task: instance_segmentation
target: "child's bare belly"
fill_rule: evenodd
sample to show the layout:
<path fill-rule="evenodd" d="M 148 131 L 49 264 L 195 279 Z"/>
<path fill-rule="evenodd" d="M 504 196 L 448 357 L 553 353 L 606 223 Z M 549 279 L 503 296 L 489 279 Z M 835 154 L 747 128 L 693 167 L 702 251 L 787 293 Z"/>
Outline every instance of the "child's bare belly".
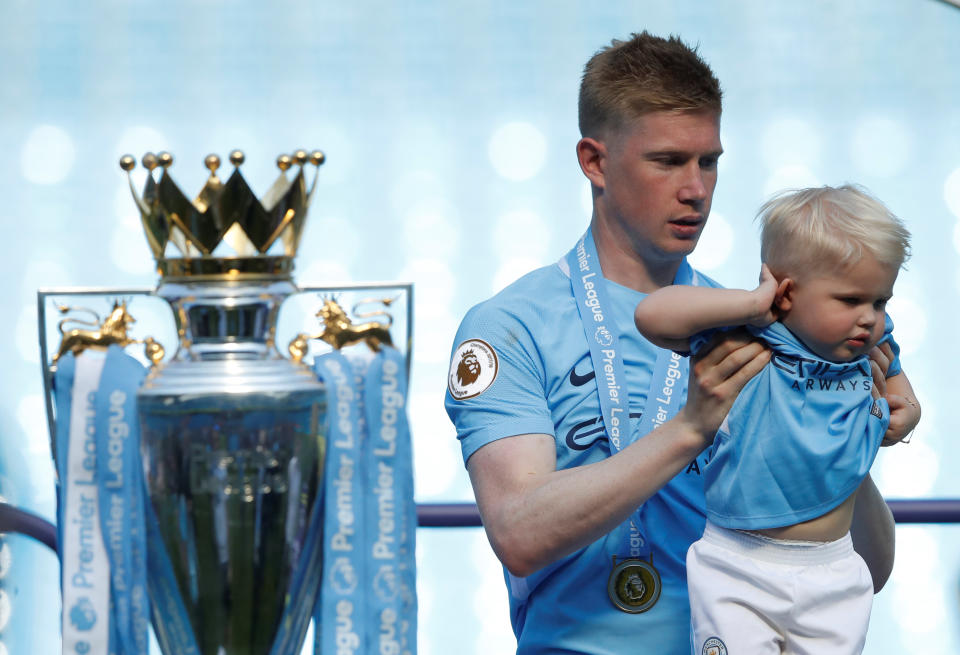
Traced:
<path fill-rule="evenodd" d="M 785 527 L 756 530 L 754 532 L 776 539 L 822 542 L 834 541 L 843 537 L 850 530 L 853 514 L 854 504 L 857 495 L 855 491 L 837 507 L 824 515 L 801 523 Z"/>

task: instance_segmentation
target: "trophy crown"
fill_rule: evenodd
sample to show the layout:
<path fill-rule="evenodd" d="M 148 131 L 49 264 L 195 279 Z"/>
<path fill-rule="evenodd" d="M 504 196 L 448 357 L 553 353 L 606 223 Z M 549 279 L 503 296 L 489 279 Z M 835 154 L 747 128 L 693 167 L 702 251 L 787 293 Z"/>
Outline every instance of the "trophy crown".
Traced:
<path fill-rule="evenodd" d="M 140 213 L 147 241 L 157 263 L 159 273 L 165 279 L 198 277 L 228 279 L 244 276 L 289 278 L 317 180 L 318 169 L 326 158 L 320 150 L 309 152 L 301 149 L 290 155 L 282 154 L 277 159 L 279 176 L 262 199 L 258 199 L 238 169 L 246 158 L 241 150 L 233 150 L 227 158 L 234 168 L 224 183 L 217 174 L 221 166 L 221 158 L 214 153 L 203 159 L 209 175 L 203 187 L 192 201 L 182 192 L 169 173 L 174 157 L 168 152 L 146 153 L 139 162 L 149 172 L 142 194 L 137 195 L 131 175 L 137 163 L 132 155 L 121 156 L 120 167 L 127 173 L 131 191 Z M 316 168 L 308 191 L 304 170 L 308 164 Z M 291 169 L 295 171 L 291 180 L 286 173 Z M 160 168 L 159 178 L 153 172 Z"/>

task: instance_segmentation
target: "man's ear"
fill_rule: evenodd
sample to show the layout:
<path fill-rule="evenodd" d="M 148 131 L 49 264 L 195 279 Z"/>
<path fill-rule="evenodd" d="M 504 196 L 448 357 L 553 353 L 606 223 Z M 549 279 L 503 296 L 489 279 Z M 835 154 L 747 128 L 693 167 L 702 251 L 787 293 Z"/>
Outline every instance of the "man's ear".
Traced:
<path fill-rule="evenodd" d="M 792 297 L 795 290 L 795 282 L 790 277 L 784 277 L 779 283 L 774 300 L 774 304 L 781 313 L 785 313 L 789 312 L 792 306 Z"/>
<path fill-rule="evenodd" d="M 602 189 L 605 187 L 605 176 L 607 149 L 604 143 L 591 137 L 584 137 L 577 143 L 576 148 L 578 161 L 582 171 L 594 187 Z"/>

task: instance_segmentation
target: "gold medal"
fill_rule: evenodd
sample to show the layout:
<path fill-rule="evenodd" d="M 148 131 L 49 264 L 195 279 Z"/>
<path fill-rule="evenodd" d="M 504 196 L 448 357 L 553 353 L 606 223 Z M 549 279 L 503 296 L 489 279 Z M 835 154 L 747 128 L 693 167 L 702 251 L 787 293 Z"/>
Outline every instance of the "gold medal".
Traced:
<path fill-rule="evenodd" d="M 614 567 L 609 577 L 607 589 L 611 602 L 620 610 L 629 613 L 642 613 L 653 607 L 659 598 L 661 591 L 661 582 L 660 575 L 653 566 L 652 557 L 650 562 L 639 559 L 626 559 L 617 564 L 614 557 Z"/>

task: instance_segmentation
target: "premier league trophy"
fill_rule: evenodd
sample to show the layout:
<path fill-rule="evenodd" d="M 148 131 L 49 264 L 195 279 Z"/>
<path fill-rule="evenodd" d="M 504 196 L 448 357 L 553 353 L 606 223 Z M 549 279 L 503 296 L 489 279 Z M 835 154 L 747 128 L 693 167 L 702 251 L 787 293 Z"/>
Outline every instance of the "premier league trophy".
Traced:
<path fill-rule="evenodd" d="M 307 161 L 320 166 L 323 154 L 299 152 L 277 162 L 283 172 L 293 164 L 301 167 L 291 182 L 282 174 L 262 206 L 237 170 L 223 184 L 215 174 L 220 161 L 212 155 L 206 162 L 211 174 L 196 203 L 188 201 L 166 173 L 171 156 L 144 157 L 146 168 L 165 168 L 155 187 L 151 176 L 138 203 L 150 245 L 162 276 L 156 293 L 169 302 L 175 317 L 180 347 L 171 362 L 150 372 L 137 394 L 146 488 L 197 644 L 202 653 L 268 655 L 280 643 L 288 644 L 287 653 L 302 642 L 319 586 L 321 541 L 308 539 L 315 506 L 320 502 L 325 445 L 321 433 L 325 411 L 323 388 L 309 369 L 280 356 L 275 346 L 276 319 L 281 302 L 297 290 L 291 278 L 292 266 L 304 225 L 309 199 L 302 170 Z M 162 626 L 157 635 L 165 654 L 176 652 Z M 222 242 L 231 246 L 231 257 L 216 256 Z M 244 155 L 234 151 L 229 159 L 237 167 Z M 134 160 L 125 156 L 120 165 L 130 172 Z M 172 244 L 180 257 L 166 256 Z M 292 594 L 294 584 L 302 593 Z"/>
<path fill-rule="evenodd" d="M 173 158 L 167 153 L 142 157 L 148 176 L 141 196 L 131 187 L 161 279 L 155 293 L 172 307 L 178 344 L 171 357 L 155 337 L 133 338 L 127 300 L 116 299 L 109 317 L 84 324 L 71 317 L 59 321 L 60 345 L 44 378 L 50 387 L 73 385 L 72 394 L 49 391 L 48 408 L 60 485 L 62 492 L 59 513 L 64 574 L 64 653 L 102 652 L 91 646 L 98 616 L 109 613 L 114 621 L 104 634 L 113 652 L 145 652 L 144 589 L 148 589 L 155 633 L 164 655 L 290 655 L 298 653 L 320 593 L 323 572 L 324 460 L 336 437 L 326 434 L 327 393 L 316 372 L 302 361 L 312 339 L 323 339 L 337 347 L 360 340 L 375 350 L 391 341 L 386 323 L 334 328 L 328 296 L 318 315 L 329 328 L 317 335 L 298 334 L 283 357 L 277 346 L 280 303 L 298 291 L 291 274 L 317 176 L 308 189 L 303 169 L 323 164 L 323 153 L 301 151 L 277 159 L 280 176 L 260 202 L 238 170 L 245 157 L 239 150 L 229 154 L 235 169 L 224 183 L 217 175 L 221 160 L 212 154 L 204 161 L 211 174 L 195 200 L 188 200 L 167 173 Z M 113 364 L 130 344 L 142 344 L 148 371 L 137 367 L 129 400 L 122 386 L 107 389 Z M 87 359 L 95 360 L 100 382 L 94 391 L 80 391 Z M 44 329 L 46 302 L 58 294 L 50 290 L 40 294 L 42 359 L 48 361 Z M 139 427 L 140 453 L 124 452 L 124 438 Z M 106 584 L 93 571 L 98 560 L 109 562 Z M 119 164 L 129 174 L 137 166 L 133 156 L 124 156 Z M 391 585 L 377 587 L 395 594 L 394 577 L 379 576 Z M 84 521 L 103 525 L 102 541 Z M 100 486 L 99 500 L 89 501 L 90 488 Z M 106 436 L 92 445 L 97 426 Z M 144 501 L 137 504 L 138 488 L 146 491 Z M 78 308 L 56 306 L 65 315 Z M 386 373 L 398 370 L 389 360 Z M 91 485 L 95 468 L 100 482 Z"/>

